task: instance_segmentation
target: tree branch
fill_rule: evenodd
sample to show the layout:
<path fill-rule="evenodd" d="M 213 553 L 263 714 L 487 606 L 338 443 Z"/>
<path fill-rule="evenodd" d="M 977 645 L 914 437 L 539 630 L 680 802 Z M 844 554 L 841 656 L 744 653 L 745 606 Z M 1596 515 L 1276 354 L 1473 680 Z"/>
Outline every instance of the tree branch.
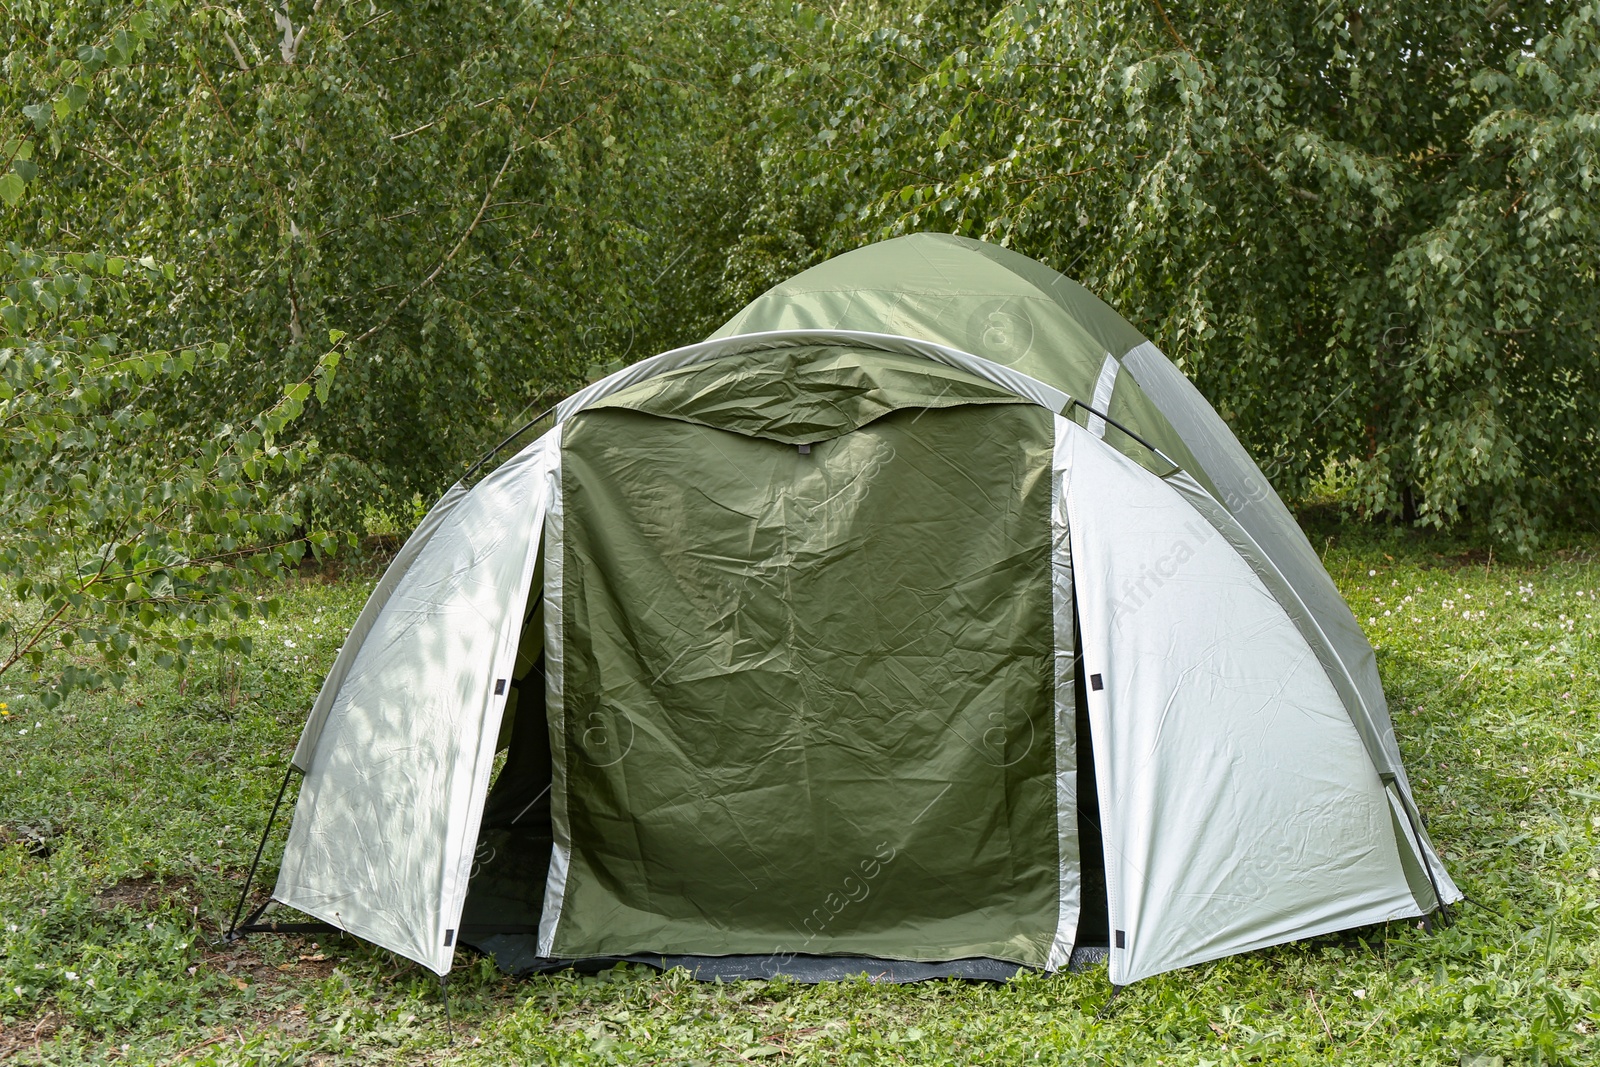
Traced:
<path fill-rule="evenodd" d="M 1167 31 L 1180 48 L 1192 57 L 1197 58 L 1192 50 L 1177 32 L 1166 12 L 1160 0 L 1151 0 Z"/>
<path fill-rule="evenodd" d="M 222 35 L 233 54 L 241 71 L 248 73 L 251 69 L 238 45 L 230 33 L 224 30 Z"/>
<path fill-rule="evenodd" d="M 452 248 L 440 261 L 429 275 L 411 289 L 383 319 L 350 342 L 354 346 L 366 341 L 388 326 L 401 311 L 405 309 L 418 293 L 432 284 L 465 245 L 482 221 L 494 194 L 519 149 L 514 141 L 498 172 L 487 188 L 475 216 Z M 540 102 L 561 49 L 566 29 L 571 23 L 576 0 L 569 0 L 561 35 L 557 37 L 535 93 L 524 113 L 530 115 Z"/>
<path fill-rule="evenodd" d="M 490 182 L 474 217 L 451 249 L 425 278 L 410 290 L 382 320 L 354 339 L 352 345 L 363 343 L 386 327 L 405 308 L 420 291 L 432 284 L 465 245 L 482 221 L 494 194 L 519 148 L 513 144 L 494 179 Z"/>

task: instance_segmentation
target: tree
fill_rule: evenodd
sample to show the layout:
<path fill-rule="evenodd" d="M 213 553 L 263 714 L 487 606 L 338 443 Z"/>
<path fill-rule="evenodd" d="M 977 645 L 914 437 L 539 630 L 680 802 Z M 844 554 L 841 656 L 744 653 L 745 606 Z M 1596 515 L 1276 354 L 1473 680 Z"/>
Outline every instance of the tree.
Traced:
<path fill-rule="evenodd" d="M 1185 366 L 1286 493 L 1298 494 L 1340 460 L 1363 510 L 1445 527 L 1466 519 L 1525 549 L 1549 521 L 1594 516 L 1590 458 L 1600 441 L 1600 301 L 1595 298 L 1600 245 L 1600 7 L 1577 3 L 1345 4 L 1100 0 L 1007 7 L 987 18 L 967 5 L 935 5 L 891 30 L 826 26 L 830 38 L 811 70 L 839 85 L 827 103 L 800 108 L 785 137 L 792 164 L 770 174 L 790 199 L 833 206 L 833 222 L 815 237 L 819 253 L 914 229 L 949 230 L 1010 244 L 1086 282 Z M 785 81 L 770 80 L 765 91 L 786 100 Z"/>
<path fill-rule="evenodd" d="M 124 343 L 118 327 L 133 308 L 150 306 L 173 291 L 177 271 L 148 255 L 135 259 L 94 250 L 38 253 L 13 242 L 0 251 L 0 542 L 0 676 L 17 670 L 29 676 L 49 706 L 77 685 L 117 684 L 142 663 L 181 667 L 197 649 L 248 651 L 248 639 L 232 633 L 227 621 L 273 611 L 277 601 L 257 594 L 261 579 L 279 580 L 307 549 L 329 550 L 332 538 L 301 533 L 302 516 L 279 487 L 314 453 L 314 441 L 287 448 L 278 442 L 314 392 L 325 401 L 339 352 L 324 352 L 304 379 L 289 383 L 257 417 L 230 424 L 163 425 L 152 403 L 228 366 L 233 351 L 223 339 L 172 350 Z M 89 111 L 104 70 L 132 62 L 152 24 L 137 18 L 110 31 L 107 47 L 63 67 L 58 82 L 29 118 L 41 131 Z M 42 182 L 33 142 L 16 122 L 0 128 L 7 170 L 0 178 L 0 218 L 14 216 Z"/>
<path fill-rule="evenodd" d="M 300 478 L 308 506 L 325 522 L 354 526 L 369 503 L 406 510 L 414 492 L 432 498 L 522 409 L 542 407 L 581 381 L 587 366 L 684 342 L 717 320 L 714 287 L 695 284 L 736 220 L 742 172 L 729 146 L 747 117 L 738 94 L 723 91 L 756 27 L 716 4 L 693 2 L 670 10 L 625 3 L 352 3 L 294 0 L 264 5 L 194 7 L 152 0 L 118 13 L 96 4 L 18 5 L 8 10 L 11 79 L 0 87 L 0 111 L 21 108 L 41 121 L 39 163 L 51 180 L 18 220 L 33 247 L 57 247 L 68 234 L 113 253 L 160 247 L 178 269 L 172 294 L 130 308 L 140 335 L 173 350 L 216 335 L 235 339 L 235 354 L 162 393 L 157 408 L 164 426 L 233 420 L 270 403 L 281 379 L 308 374 L 327 328 L 347 330 L 349 354 L 333 392 L 337 416 L 310 410 L 298 430 L 319 440 L 323 458 Z M 98 63 L 131 17 L 147 29 L 138 54 L 103 71 L 104 102 L 92 119 L 40 110 L 42 88 L 79 54 Z"/>

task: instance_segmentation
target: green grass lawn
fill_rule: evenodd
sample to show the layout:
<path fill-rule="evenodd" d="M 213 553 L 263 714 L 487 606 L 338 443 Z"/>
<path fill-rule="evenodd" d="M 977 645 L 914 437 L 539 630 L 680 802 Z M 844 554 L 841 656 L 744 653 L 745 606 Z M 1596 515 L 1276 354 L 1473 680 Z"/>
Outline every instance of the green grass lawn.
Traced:
<path fill-rule="evenodd" d="M 1393 924 L 1224 960 L 1134 984 L 1112 1000 L 1103 969 L 989 986 L 946 981 L 898 988 L 857 982 L 811 987 L 782 982 L 709 985 L 639 969 L 510 981 L 482 960 L 463 955 L 449 985 L 455 1040 L 448 1042 L 437 981 L 417 966 L 348 938 L 256 938 L 232 947 L 219 941 L 305 712 L 372 579 L 301 582 L 287 593 L 285 614 L 253 629 L 257 653 L 244 663 L 209 663 L 183 680 L 154 675 L 120 693 L 79 694 L 52 714 L 0 680 L 0 864 L 0 1061 L 23 1063 L 524 1063 L 953 1062 L 1497 1064 L 1600 1062 L 1600 682 L 1599 538 L 1574 541 L 1531 562 L 1509 564 L 1444 542 L 1344 528 L 1317 535 L 1329 568 L 1372 637 L 1419 803 L 1456 879 L 1475 901 L 1448 930 Z"/>

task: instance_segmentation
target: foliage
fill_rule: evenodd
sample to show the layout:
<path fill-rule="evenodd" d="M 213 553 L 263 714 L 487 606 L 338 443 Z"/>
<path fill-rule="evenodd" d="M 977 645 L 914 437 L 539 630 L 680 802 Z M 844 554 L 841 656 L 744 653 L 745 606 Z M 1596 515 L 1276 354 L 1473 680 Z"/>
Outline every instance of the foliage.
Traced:
<path fill-rule="evenodd" d="M 1467 519 L 1526 549 L 1550 520 L 1594 515 L 1590 458 L 1600 441 L 1600 301 L 1595 300 L 1600 227 L 1600 7 L 1589 3 L 1345 4 L 1103 0 L 1004 7 L 990 16 L 968 4 L 940 4 L 883 25 L 829 22 L 763 88 L 791 117 L 768 149 L 768 202 L 807 202 L 828 219 L 818 227 L 750 233 L 745 248 L 788 239 L 801 260 L 850 248 L 867 237 L 941 229 L 1003 242 L 1058 267 L 1107 299 L 1184 366 L 1259 456 L 1280 489 L 1298 494 L 1333 458 L 1350 466 L 1364 513 L 1400 515 L 1443 527 Z"/>
<path fill-rule="evenodd" d="M 301 478 L 314 513 L 353 526 L 370 504 L 403 511 L 416 491 L 431 500 L 523 409 L 547 406 L 597 361 L 645 355 L 702 334 L 719 316 L 699 285 L 737 217 L 742 171 L 734 141 L 745 119 L 742 94 L 721 91 L 755 27 L 737 15 L 699 0 L 671 9 L 616 2 L 363 3 L 311 0 L 229 7 L 148 0 L 119 13 L 96 4 L 8 4 L 8 81 L 0 87 L 0 112 L 34 116 L 45 148 L 33 157 L 47 184 L 23 201 L 26 241 L 48 248 L 70 233 L 108 251 L 154 248 L 179 266 L 175 292 L 129 310 L 152 343 L 178 350 L 215 335 L 236 339 L 235 357 L 197 370 L 198 391 L 168 393 L 161 415 L 168 426 L 231 420 L 269 404 L 281 379 L 309 374 L 327 328 L 346 329 L 352 340 L 328 411 L 308 411 L 299 432 L 319 440 L 324 457 Z M 119 21 L 137 18 L 148 32 L 130 60 L 105 69 L 105 107 L 96 111 L 40 109 L 35 101 L 75 55 L 115 54 Z"/>
<path fill-rule="evenodd" d="M 300 414 L 313 390 L 325 401 L 339 353 L 325 352 L 306 379 L 286 386 L 267 410 L 234 424 L 209 425 L 199 417 L 179 425 L 162 424 L 154 411 L 157 398 L 194 394 L 195 380 L 229 364 L 230 346 L 223 340 L 193 341 L 178 351 L 126 343 L 120 337 L 131 308 L 167 297 L 176 272 L 147 255 L 135 259 L 101 252 L 38 253 L 12 243 L 0 251 L 0 563 L 0 678 L 18 669 L 52 702 L 77 685 L 120 684 L 130 668 L 143 661 L 181 668 L 198 644 L 241 650 L 246 642 L 227 631 L 228 621 L 273 609 L 275 600 L 253 596 L 259 578 L 280 578 L 307 548 L 297 510 L 276 486 L 299 473 L 315 442 L 286 448 L 277 441 Z M 131 62 L 150 25 L 135 18 L 111 34 L 108 47 L 64 67 L 57 94 L 31 109 L 30 118 L 43 130 L 86 110 L 100 70 Z M 13 208 L 37 174 L 32 141 L 14 135 L 5 145 L 11 168 L 0 188 L 0 198 Z"/>
<path fill-rule="evenodd" d="M 1341 4 L 1132 0 L 1002 5 L 985 0 L 803 4 L 698 0 L 668 9 L 620 3 L 394 3 L 303 0 L 239 7 L 138 0 L 118 6 L 14 0 L 0 17 L 7 54 L 0 90 L 0 201 L 14 205 L 10 233 L 24 248 L 95 248 L 134 260 L 153 253 L 178 268 L 170 290 L 129 305 L 127 331 L 172 352 L 230 338 L 234 358 L 198 365 L 190 387 L 155 390 L 165 427 L 232 423 L 271 404 L 281 381 L 310 375 L 330 327 L 352 334 L 331 410 L 310 410 L 295 432 L 319 440 L 323 456 L 295 479 L 314 517 L 352 527 L 371 509 L 404 514 L 416 493 L 429 500 L 506 427 L 581 382 L 588 367 L 633 359 L 697 338 L 763 288 L 822 258 L 875 238 L 918 229 L 953 230 L 1010 244 L 1081 278 L 1183 364 L 1289 495 L 1299 495 L 1334 460 L 1349 470 L 1362 514 L 1481 526 L 1525 549 L 1554 521 L 1595 517 L 1586 460 L 1598 444 L 1596 170 L 1600 117 L 1600 10 L 1591 2 Z"/>
<path fill-rule="evenodd" d="M 21 1064 L 123 1061 L 148 1064 L 301 1062 L 624 1063 L 761 1061 L 807 1063 L 1080 1061 L 1222 1063 L 1592 1063 L 1600 1050 L 1600 803 L 1596 733 L 1600 725 L 1600 542 L 1590 537 L 1511 568 L 1463 545 L 1336 528 L 1316 532 L 1331 572 L 1377 643 L 1398 736 L 1432 834 L 1476 906 L 1461 906 L 1455 926 L 1429 934 L 1402 923 L 1255 953 L 1139 982 L 1110 1001 L 1104 970 L 1022 979 L 1001 987 L 948 981 L 901 988 L 856 982 L 810 987 L 780 982 L 707 985 L 639 970 L 509 981 L 464 954 L 449 982 L 455 1041 L 449 1046 L 433 975 L 352 939 L 253 938 L 233 947 L 218 943 L 307 707 L 371 581 L 292 583 L 279 616 L 240 623 L 258 651 L 239 665 L 210 652 L 193 663 L 185 685 L 166 672 L 134 679 L 122 693 L 75 693 L 56 716 L 35 715 L 33 698 L 0 689 L 0 766 L 0 959 L 0 1059 Z M 282 816 L 263 873 L 270 880 L 283 836 Z"/>
<path fill-rule="evenodd" d="M 163 666 L 182 666 L 198 642 L 239 650 L 248 642 L 224 633 L 226 621 L 270 610 L 276 602 L 253 596 L 257 578 L 280 578 L 306 549 L 297 514 L 273 487 L 273 478 L 298 472 L 312 448 L 280 448 L 275 439 L 299 415 L 314 386 L 324 396 L 339 353 L 326 353 L 312 380 L 290 384 L 275 406 L 245 425 L 219 427 L 212 434 L 161 429 L 147 402 L 156 386 L 179 387 L 207 362 L 226 362 L 229 346 L 221 342 L 180 351 L 123 350 L 107 321 L 139 287 L 159 287 L 166 275 L 150 258 L 137 263 L 96 253 L 43 257 L 13 247 L 0 253 L 0 316 L 10 329 L 0 353 L 0 491 L 7 505 L 0 517 L 0 676 L 20 667 L 40 684 L 51 652 L 93 648 L 95 656 L 51 661 L 50 700 L 80 684 L 119 683 L 141 655 Z"/>

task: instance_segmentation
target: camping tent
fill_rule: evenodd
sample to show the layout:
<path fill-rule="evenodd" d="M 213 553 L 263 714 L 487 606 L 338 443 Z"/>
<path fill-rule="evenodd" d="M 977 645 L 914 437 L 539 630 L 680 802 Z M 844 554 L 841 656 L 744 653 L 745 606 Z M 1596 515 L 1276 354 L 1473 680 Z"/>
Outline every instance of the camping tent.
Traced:
<path fill-rule="evenodd" d="M 997 975 L 1067 966 L 1076 946 L 1106 945 L 1114 984 L 1265 945 L 1430 912 L 1461 897 L 1427 840 L 1405 775 L 1369 644 L 1291 516 L 1220 418 L 1153 344 L 1088 292 L 1043 265 L 991 244 L 926 233 L 873 245 L 812 268 L 758 298 L 708 340 L 647 359 L 590 385 L 558 406 L 550 430 L 473 486 L 455 485 L 425 517 L 373 592 L 327 678 L 292 761 L 303 777 L 274 899 L 445 973 L 463 942 L 523 971 L 594 959 L 690 960 L 701 974 Z"/>

